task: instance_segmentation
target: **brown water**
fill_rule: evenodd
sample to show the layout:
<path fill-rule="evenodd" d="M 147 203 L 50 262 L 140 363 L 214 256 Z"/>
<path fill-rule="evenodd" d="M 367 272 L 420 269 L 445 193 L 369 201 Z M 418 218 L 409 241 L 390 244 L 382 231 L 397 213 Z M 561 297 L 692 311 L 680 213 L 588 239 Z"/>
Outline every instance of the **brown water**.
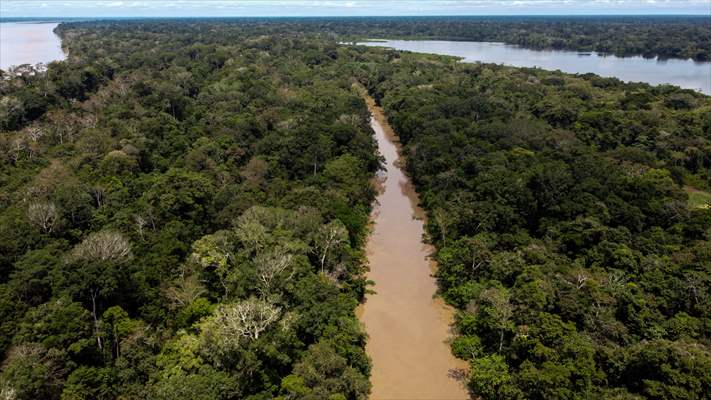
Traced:
<path fill-rule="evenodd" d="M 12 66 L 27 64 L 48 63 L 52 61 L 65 59 L 65 55 L 61 47 L 61 40 L 53 31 L 59 23 L 39 22 L 0 22 L 0 69 L 6 70 Z"/>
<path fill-rule="evenodd" d="M 452 356 L 447 341 L 451 336 L 450 327 L 454 313 L 439 297 L 435 297 L 436 283 L 432 275 L 434 266 L 427 258 L 432 248 L 422 243 L 423 225 L 423 212 L 418 206 L 417 196 L 409 180 L 398 166 L 398 143 L 382 112 L 372 99 L 366 98 L 373 117 L 370 124 L 375 132 L 380 153 L 385 157 L 387 175 L 372 216 L 374 227 L 367 246 L 370 269 L 367 277 L 374 281 L 376 294 L 369 295 L 358 314 L 369 336 L 366 350 L 373 362 L 371 400 L 418 399 L 468 399 L 469 395 L 459 379 L 467 367 L 466 363 Z"/>

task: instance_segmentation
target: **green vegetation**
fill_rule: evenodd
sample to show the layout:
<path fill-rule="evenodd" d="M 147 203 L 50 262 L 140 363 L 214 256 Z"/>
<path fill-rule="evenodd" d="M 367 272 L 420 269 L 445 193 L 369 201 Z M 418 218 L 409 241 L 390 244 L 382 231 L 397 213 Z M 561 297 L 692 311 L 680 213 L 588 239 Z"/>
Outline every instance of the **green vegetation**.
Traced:
<path fill-rule="evenodd" d="M 711 209 L 688 207 L 684 181 L 711 183 L 711 98 L 687 90 L 631 84 L 590 75 L 579 77 L 532 69 L 458 63 L 450 58 L 404 54 L 381 49 L 376 62 L 361 66 L 361 79 L 383 105 L 404 147 L 408 169 L 429 215 L 428 236 L 437 247 L 438 277 L 444 298 L 459 309 L 456 323 L 459 334 L 451 347 L 457 356 L 471 361 L 470 387 L 486 399 L 572 399 L 595 398 L 704 399 L 711 390 L 711 342 Z"/>
<path fill-rule="evenodd" d="M 600 50 L 602 22 L 594 18 L 575 22 L 457 19 L 451 29 L 472 29 L 456 35 L 435 18 L 420 26 L 417 18 L 389 28 L 383 20 L 308 20 L 76 22 L 58 27 L 70 54 L 68 61 L 50 64 L 45 73 L 24 66 L 0 81 L 0 399 L 365 399 L 369 390 L 365 335 L 353 312 L 366 291 L 364 243 L 374 191 L 369 182 L 379 165 L 365 104 L 351 85 L 360 81 L 384 107 L 404 147 L 408 169 L 429 215 L 428 238 L 437 247 L 438 276 L 444 298 L 458 309 L 453 353 L 471 362 L 470 387 L 486 399 L 703 399 L 711 392 L 711 208 L 695 207 L 709 192 L 684 190 L 685 185 L 706 190 L 711 186 L 711 98 L 669 86 L 622 83 L 616 79 L 458 62 L 451 58 L 399 53 L 391 50 L 337 45 L 353 35 L 424 36 L 500 39 L 473 31 L 483 26 L 516 44 L 531 36 L 551 38 L 553 28 L 572 41 L 539 46 Z M 708 58 L 708 23 L 694 19 L 681 23 L 620 18 L 613 53 Z M 634 35 L 644 45 L 625 46 Z M 529 34 L 513 37 L 514 25 Z"/>
<path fill-rule="evenodd" d="M 365 336 L 353 313 L 365 290 L 363 245 L 373 193 L 369 181 L 379 164 L 366 106 L 333 60 L 343 51 L 335 43 L 276 35 L 268 37 L 222 25 L 152 24 L 93 24 L 62 25 L 60 29 L 71 55 L 67 62 L 51 64 L 45 74 L 23 67 L 24 74 L 1 81 L 0 125 L 0 345 L 2 398 L 47 399 L 270 399 L 276 396 L 292 399 L 364 399 L 369 391 L 369 362 L 363 350 Z"/>

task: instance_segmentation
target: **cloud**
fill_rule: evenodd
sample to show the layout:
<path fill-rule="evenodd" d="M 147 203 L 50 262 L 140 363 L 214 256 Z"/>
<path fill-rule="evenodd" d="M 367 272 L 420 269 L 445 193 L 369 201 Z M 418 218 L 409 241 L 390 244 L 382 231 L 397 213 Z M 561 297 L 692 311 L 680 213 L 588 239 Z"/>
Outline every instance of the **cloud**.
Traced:
<path fill-rule="evenodd" d="M 346 1 L 300 0 L 153 0 L 118 1 L 114 0 L 0 0 L 0 14 L 4 17 L 35 16 L 50 16 L 109 17 L 113 16 L 160 17 L 233 16 L 296 16 L 415 15 L 470 15 L 493 14 L 597 14 L 642 13 L 650 14 L 669 13 L 679 13 L 708 15 L 711 11 L 711 0 L 508 0 L 350 0 Z"/>

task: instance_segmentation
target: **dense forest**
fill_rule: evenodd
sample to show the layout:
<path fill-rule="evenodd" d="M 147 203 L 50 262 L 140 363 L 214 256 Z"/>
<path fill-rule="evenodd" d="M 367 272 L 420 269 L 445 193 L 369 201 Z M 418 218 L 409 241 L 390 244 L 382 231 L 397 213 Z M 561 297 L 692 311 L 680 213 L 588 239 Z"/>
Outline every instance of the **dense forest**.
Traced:
<path fill-rule="evenodd" d="M 367 338 L 353 311 L 368 289 L 364 245 L 375 191 L 371 182 L 380 165 L 365 103 L 353 85 L 360 82 L 383 107 L 404 146 L 406 165 L 428 214 L 428 239 L 436 246 L 437 275 L 444 298 L 458 309 L 453 353 L 471 363 L 470 388 L 484 399 L 703 399 L 711 390 L 711 206 L 711 97 L 673 87 L 623 83 L 615 79 L 482 64 L 463 64 L 454 59 L 339 44 L 356 33 L 370 37 L 382 33 L 376 22 L 309 20 L 72 22 L 58 26 L 70 58 L 41 70 L 23 65 L 0 78 L 0 399 L 366 399 L 370 363 L 363 349 Z M 442 35 L 433 24 L 423 33 L 400 29 L 398 36 Z M 708 25 L 693 21 L 677 32 L 708 32 Z M 650 27 L 634 21 L 639 33 Z"/>
<path fill-rule="evenodd" d="M 470 387 L 485 399 L 705 399 L 711 391 L 711 292 L 711 201 L 699 202 L 687 195 L 711 190 L 711 97 L 672 87 L 622 83 L 618 80 L 481 64 L 460 64 L 451 59 L 381 51 L 379 62 L 368 65 L 361 78 L 381 102 L 403 145 L 408 169 L 429 215 L 429 239 L 437 246 L 438 278 L 444 299 L 459 309 L 456 324 L 459 335 L 451 346 L 457 356 L 471 361 Z"/>
<path fill-rule="evenodd" d="M 34 399 L 270 399 L 274 397 L 322 399 L 364 399 L 368 390 L 369 362 L 363 350 L 365 336 L 353 312 L 365 290 L 363 244 L 373 192 L 368 182 L 379 164 L 366 106 L 333 60 L 343 51 L 334 44 L 283 35 L 265 37 L 217 25 L 96 24 L 63 25 L 60 30 L 71 57 L 37 74 L 25 66 L 2 79 L 0 110 L 0 315 L 1 398 Z"/>

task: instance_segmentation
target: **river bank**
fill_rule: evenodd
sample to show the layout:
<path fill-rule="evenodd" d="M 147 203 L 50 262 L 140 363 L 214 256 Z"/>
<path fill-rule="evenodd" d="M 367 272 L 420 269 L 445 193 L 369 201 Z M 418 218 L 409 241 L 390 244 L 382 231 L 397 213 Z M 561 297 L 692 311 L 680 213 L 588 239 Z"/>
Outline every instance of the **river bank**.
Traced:
<path fill-rule="evenodd" d="M 375 282 L 375 294 L 368 295 L 365 303 L 357 312 L 369 336 L 366 350 L 373 363 L 371 381 L 373 386 L 371 400 L 416 399 L 466 399 L 470 397 L 461 378 L 466 376 L 467 363 L 452 356 L 447 340 L 451 337 L 452 309 L 440 298 L 435 296 L 437 290 L 436 281 L 432 275 L 435 265 L 428 257 L 433 249 L 422 242 L 424 213 L 418 205 L 417 195 L 409 179 L 399 167 L 399 147 L 396 136 L 390 127 L 382 110 L 370 96 L 364 95 L 372 116 L 371 125 L 375 132 L 380 153 L 385 159 L 386 176 L 372 214 L 373 230 L 368 240 L 367 251 L 370 267 L 368 278 Z"/>

